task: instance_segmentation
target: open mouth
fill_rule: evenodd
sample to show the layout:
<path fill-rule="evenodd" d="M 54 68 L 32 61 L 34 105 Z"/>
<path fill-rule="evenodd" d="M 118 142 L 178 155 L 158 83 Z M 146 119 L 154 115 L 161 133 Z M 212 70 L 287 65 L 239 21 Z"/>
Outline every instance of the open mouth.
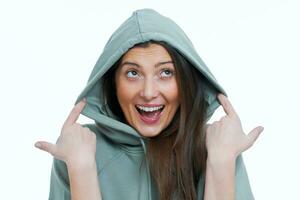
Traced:
<path fill-rule="evenodd" d="M 151 121 L 156 121 L 159 117 L 165 106 L 163 105 L 151 107 L 147 107 L 139 105 L 135 105 L 136 108 L 139 113 L 144 121 L 145 121 L 145 120 L 150 122 Z"/>

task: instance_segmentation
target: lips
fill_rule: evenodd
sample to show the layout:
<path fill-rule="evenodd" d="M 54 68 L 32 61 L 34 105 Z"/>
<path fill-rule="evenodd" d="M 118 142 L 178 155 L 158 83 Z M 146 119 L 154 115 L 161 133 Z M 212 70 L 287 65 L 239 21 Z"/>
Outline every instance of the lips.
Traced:
<path fill-rule="evenodd" d="M 159 121 L 160 117 L 165 106 L 163 105 L 148 106 L 142 105 L 137 105 L 135 106 L 139 114 L 139 116 L 142 121 L 147 124 L 153 124 Z"/>

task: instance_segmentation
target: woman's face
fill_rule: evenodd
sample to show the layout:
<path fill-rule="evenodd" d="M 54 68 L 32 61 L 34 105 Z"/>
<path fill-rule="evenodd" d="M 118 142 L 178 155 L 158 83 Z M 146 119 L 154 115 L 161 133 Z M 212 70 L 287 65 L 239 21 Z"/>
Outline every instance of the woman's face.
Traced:
<path fill-rule="evenodd" d="M 157 135 L 170 124 L 179 106 L 179 101 L 178 86 L 176 80 L 175 69 L 171 58 L 168 52 L 163 46 L 156 44 L 150 44 L 147 48 L 135 47 L 129 50 L 123 57 L 121 63 L 116 72 L 115 78 L 116 82 L 117 97 L 122 110 L 128 123 L 138 131 L 143 136 L 148 137 L 152 137 Z"/>

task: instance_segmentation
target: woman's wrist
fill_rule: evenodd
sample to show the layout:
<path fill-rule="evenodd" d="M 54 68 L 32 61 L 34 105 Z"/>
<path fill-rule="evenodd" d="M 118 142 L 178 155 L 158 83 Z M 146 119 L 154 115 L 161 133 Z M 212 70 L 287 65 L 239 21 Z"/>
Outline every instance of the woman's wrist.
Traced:
<path fill-rule="evenodd" d="M 88 160 L 90 161 L 84 163 L 83 160 L 78 161 L 77 159 L 76 162 L 70 162 L 67 164 L 67 168 L 70 182 L 71 194 L 72 199 L 81 200 L 85 199 L 94 200 L 101 200 L 101 196 L 98 175 L 97 165 L 95 160 Z"/>
<path fill-rule="evenodd" d="M 212 155 L 208 156 L 206 165 L 205 192 L 204 198 L 205 200 L 216 199 L 224 199 L 229 200 L 234 199 L 235 193 L 235 181 L 234 177 L 235 173 L 235 157 L 226 155 L 220 156 L 210 156 Z"/>
<path fill-rule="evenodd" d="M 72 160 L 68 160 L 66 163 L 68 170 L 87 170 L 95 168 L 96 164 L 96 160 L 94 159 L 74 159 Z"/>
<path fill-rule="evenodd" d="M 216 154 L 208 153 L 207 162 L 212 165 L 223 165 L 235 163 L 237 156 L 234 154 L 229 154 L 231 153 L 225 154 L 226 153 L 222 154 Z"/>

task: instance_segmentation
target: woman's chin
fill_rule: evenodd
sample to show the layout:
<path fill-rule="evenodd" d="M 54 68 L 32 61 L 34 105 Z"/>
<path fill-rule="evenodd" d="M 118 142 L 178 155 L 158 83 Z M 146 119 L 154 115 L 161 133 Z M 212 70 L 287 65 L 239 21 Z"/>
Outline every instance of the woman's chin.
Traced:
<path fill-rule="evenodd" d="M 159 127 L 140 127 L 137 129 L 140 135 L 144 137 L 154 137 L 160 134 L 161 130 Z"/>

